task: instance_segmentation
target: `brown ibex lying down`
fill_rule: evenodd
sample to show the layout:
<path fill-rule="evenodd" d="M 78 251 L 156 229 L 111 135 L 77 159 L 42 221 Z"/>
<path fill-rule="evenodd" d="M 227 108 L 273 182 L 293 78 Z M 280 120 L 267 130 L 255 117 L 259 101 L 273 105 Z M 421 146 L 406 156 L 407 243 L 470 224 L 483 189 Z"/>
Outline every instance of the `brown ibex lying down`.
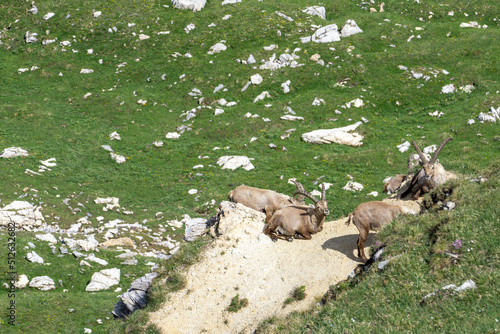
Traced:
<path fill-rule="evenodd" d="M 229 200 L 236 203 L 240 203 L 255 210 L 266 213 L 266 223 L 268 223 L 275 212 L 288 205 L 297 204 L 304 204 L 304 197 L 303 195 L 297 198 L 287 196 L 270 190 L 251 187 L 243 185 L 241 185 L 228 193 Z M 304 189 L 303 185 L 298 182 L 292 180 L 298 191 L 303 191 Z"/>
<path fill-rule="evenodd" d="M 295 195 L 299 194 L 307 197 L 312 200 L 315 204 L 314 206 L 298 205 L 298 204 L 285 207 L 277 211 L 272 217 L 267 227 L 265 228 L 264 233 L 269 236 L 274 242 L 279 238 L 285 239 L 292 242 L 294 238 L 310 240 L 312 238 L 311 235 L 322 231 L 325 217 L 329 214 L 325 197 L 326 189 L 324 183 L 321 186 L 322 191 L 321 200 L 319 200 L 311 194 L 303 190 L 297 190 Z"/>
<path fill-rule="evenodd" d="M 408 188 L 401 196 L 402 199 L 407 196 L 411 191 L 411 196 L 415 201 L 422 194 L 427 193 L 438 186 L 446 182 L 447 178 L 445 169 L 439 162 L 437 159 L 438 155 L 443 148 L 453 138 L 449 137 L 441 143 L 434 153 L 431 159 L 428 161 L 414 140 L 412 143 L 420 157 L 420 163 L 422 168 L 412 179 Z"/>
<path fill-rule="evenodd" d="M 370 230 L 377 231 L 381 229 L 386 224 L 392 221 L 396 215 L 406 213 L 400 206 L 380 201 L 372 201 L 363 203 L 357 206 L 353 212 L 348 216 L 348 220 L 346 221 L 346 225 L 349 225 L 351 221 L 355 225 L 359 232 L 359 235 L 357 243 L 358 255 L 364 263 L 368 260 L 364 252 L 364 245 L 367 239 Z"/>

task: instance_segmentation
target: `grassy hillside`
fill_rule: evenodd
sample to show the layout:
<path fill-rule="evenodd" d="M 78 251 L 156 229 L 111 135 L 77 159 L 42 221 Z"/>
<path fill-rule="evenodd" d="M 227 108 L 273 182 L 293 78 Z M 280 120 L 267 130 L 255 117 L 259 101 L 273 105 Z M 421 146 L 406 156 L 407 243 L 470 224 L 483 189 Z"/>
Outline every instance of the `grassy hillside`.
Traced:
<path fill-rule="evenodd" d="M 20 198 L 42 206 L 46 221 L 67 229 L 82 217 L 90 215 L 92 228 L 100 225 L 93 217 L 104 216 L 106 221 L 120 218 L 128 223 L 143 222 L 156 233 L 179 240 L 183 231 L 163 231 L 160 226 L 187 213 L 192 217 L 209 217 L 216 211 L 205 202 L 226 200 L 227 192 L 241 183 L 291 194 L 294 189 L 286 180 L 295 176 L 309 190 L 317 189 L 318 180 L 334 184 L 327 192 L 332 219 L 345 216 L 359 204 L 375 198 L 365 196 L 375 190 L 381 193 L 384 177 L 406 172 L 409 152 L 400 153 L 396 145 L 415 139 L 421 147 L 437 144 L 450 135 L 453 139 L 438 156 L 445 168 L 465 177 L 477 178 L 491 173 L 491 180 L 469 194 L 467 181 L 463 189 L 463 203 L 485 202 L 498 204 L 498 196 L 485 190 L 497 188 L 499 154 L 498 123 L 480 123 L 475 117 L 500 106 L 499 10 L 497 1 L 385 1 L 384 12 L 370 13 L 368 3 L 356 0 L 341 0 L 324 4 L 327 20 L 302 12 L 306 7 L 318 4 L 305 1 L 248 0 L 223 6 L 221 1 L 209 1 L 204 9 L 196 13 L 174 9 L 169 1 L 102 0 L 36 1 L 38 13 L 33 15 L 31 3 L 7 0 L 0 3 L 0 150 L 18 146 L 30 152 L 28 156 L 0 160 L 0 208 Z M 18 232 L 17 241 L 20 260 L 24 257 L 26 243 L 31 240 L 52 263 L 61 263 L 57 268 L 19 262 L 18 271 L 33 276 L 48 274 L 76 288 L 65 294 L 58 289 L 43 293 L 32 289 L 20 290 L 18 324 L 11 328 L 2 317 L 1 330 L 13 331 L 72 332 L 73 328 L 91 328 L 94 333 L 107 332 L 114 325 L 109 314 L 117 300 L 112 292 L 89 294 L 83 288 L 94 270 L 83 270 L 80 277 L 67 283 L 66 276 L 82 271 L 75 259 L 53 257 L 45 243 L 35 243 L 33 234 Z M 387 242 L 411 239 L 428 254 L 406 252 L 404 257 L 422 257 L 427 266 L 413 272 L 421 277 L 420 292 L 439 288 L 441 282 L 459 284 L 469 276 L 456 266 L 452 270 L 458 278 L 427 276 L 434 260 L 428 239 L 415 237 L 427 230 L 423 226 L 419 231 L 393 230 Z M 363 118 L 368 120 L 356 130 L 365 137 L 361 147 L 308 144 L 301 139 L 302 133 L 351 125 Z M 325 44 L 301 42 L 301 37 L 311 36 L 320 26 L 335 24 L 341 28 L 349 18 L 355 21 L 364 32 Z M 487 305 L 497 296 L 495 282 L 487 283 L 498 271 L 478 275 L 478 292 L 465 301 L 474 306 Z M 478 219 L 471 225 L 486 231 L 498 225 L 498 205 L 469 211 L 466 216 Z M 241 155 L 253 159 L 254 170 L 223 170 L 216 162 L 224 155 Z M 295 53 L 299 67 L 284 66 L 273 71 L 259 68 L 270 58 Z M 92 201 L 99 197 L 119 197 L 122 210 L 134 211 L 130 216 L 114 211 L 105 212 Z M 111 264 L 122 269 L 122 288 L 149 270 L 145 258 L 137 268 Z M 409 271 L 406 259 L 392 269 L 389 282 L 400 280 Z M 307 315 L 307 321 L 295 320 L 326 332 L 332 323 Z M 442 233 L 446 241 L 479 239 L 460 230 Z M 55 158 L 57 165 L 38 175 L 26 174 L 27 169 L 37 172 L 40 161 Z M 365 188 L 357 193 L 342 190 L 350 175 Z M 480 266 L 484 258 L 467 251 L 464 262 Z M 101 145 L 108 145 L 127 162 L 118 165 Z M 292 122 L 280 119 L 289 108 L 305 120 Z M 448 327 L 447 317 L 458 316 L 454 306 L 447 306 L 440 319 Z M 252 75 L 261 74 L 263 82 L 241 91 Z M 326 317 L 338 317 L 338 310 L 329 306 L 319 312 Z M 212 46 L 221 41 L 228 49 L 209 55 Z M 347 102 L 360 98 L 365 106 L 345 108 Z M 420 293 L 400 303 L 412 309 Z M 475 21 L 483 28 L 461 28 L 459 24 Z M 37 42 L 25 43 L 26 32 L 36 33 Z M 458 91 L 444 95 L 442 88 L 452 83 Z M 181 131 L 187 127 L 178 139 L 166 139 L 167 133 Z M 487 268 L 499 258 L 493 247 L 484 250 L 493 254 Z M 272 97 L 253 103 L 254 99 L 265 90 Z M 382 313 L 404 312 L 396 303 Z M 352 316 L 334 322 L 343 329 Z M 284 93 L 281 84 L 290 80 L 290 93 Z M 422 322 L 422 331 L 441 329 Z M 309 58 L 318 53 L 324 67 Z M 296 129 L 286 140 L 279 137 L 292 128 Z M 229 107 L 221 105 L 221 98 L 237 104 Z M 393 322 L 393 330 L 412 330 Z M 121 140 L 110 140 L 109 134 L 119 132 Z M 98 256 L 111 260 L 115 254 L 104 252 Z M 311 105 L 316 97 L 326 102 L 318 106 Z M 8 243 L 5 231 L 0 230 L 3 245 Z M 256 64 L 243 64 L 253 54 Z M 444 113 L 441 118 L 427 115 L 436 111 Z M 84 205 L 80 212 L 73 213 L 77 203 Z M 385 273 L 376 282 L 383 288 Z M 471 84 L 470 94 L 459 89 Z M 196 88 L 202 96 L 188 95 Z M 82 74 L 82 69 L 91 69 L 94 73 Z M 367 279 L 359 286 L 375 284 Z M 187 33 L 187 25 L 192 24 L 196 27 Z M 187 193 L 192 189 L 199 191 L 194 196 Z M 372 307 L 362 311 L 373 315 Z M 263 49 L 276 44 L 274 51 Z M 260 116 L 247 119 L 246 113 Z M 215 108 L 225 111 L 215 116 Z M 2 272 L 8 263 L 1 261 Z M 484 312 L 475 319 L 483 321 Z M 482 239 L 494 238 L 493 232 Z M 55 15 L 45 20 L 47 12 Z M 424 226 L 438 223 L 430 220 Z"/>

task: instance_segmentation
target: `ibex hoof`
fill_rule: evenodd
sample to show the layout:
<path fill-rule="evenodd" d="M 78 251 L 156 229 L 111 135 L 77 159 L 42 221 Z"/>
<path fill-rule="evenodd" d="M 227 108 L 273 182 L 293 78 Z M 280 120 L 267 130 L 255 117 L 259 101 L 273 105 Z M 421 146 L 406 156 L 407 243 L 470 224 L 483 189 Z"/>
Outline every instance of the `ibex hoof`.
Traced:
<path fill-rule="evenodd" d="M 291 242 L 295 239 L 292 237 L 287 237 L 287 239 L 285 239 L 289 242 Z"/>

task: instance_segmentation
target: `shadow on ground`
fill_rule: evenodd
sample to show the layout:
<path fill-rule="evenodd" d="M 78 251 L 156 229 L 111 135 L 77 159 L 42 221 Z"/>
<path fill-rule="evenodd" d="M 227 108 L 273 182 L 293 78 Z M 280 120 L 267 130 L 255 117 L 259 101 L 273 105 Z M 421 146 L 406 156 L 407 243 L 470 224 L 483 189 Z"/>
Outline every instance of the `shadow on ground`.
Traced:
<path fill-rule="evenodd" d="M 337 251 L 345 255 L 352 260 L 362 262 L 356 257 L 357 253 L 357 242 L 359 234 L 348 234 L 350 235 L 345 235 L 328 239 L 322 246 L 323 249 L 329 249 Z M 365 244 L 365 249 L 373 244 L 375 233 L 370 233 Z"/>

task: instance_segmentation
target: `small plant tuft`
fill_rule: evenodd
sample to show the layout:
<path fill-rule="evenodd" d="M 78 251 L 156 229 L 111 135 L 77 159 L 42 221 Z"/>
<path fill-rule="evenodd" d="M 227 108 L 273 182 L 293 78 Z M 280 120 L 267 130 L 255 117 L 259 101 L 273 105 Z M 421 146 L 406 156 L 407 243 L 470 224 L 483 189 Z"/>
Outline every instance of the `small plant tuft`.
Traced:
<path fill-rule="evenodd" d="M 227 309 L 230 312 L 237 312 L 241 309 L 247 306 L 248 306 L 248 299 L 246 298 L 239 299 L 239 295 L 238 294 L 234 297 L 233 297 L 229 306 Z"/>
<path fill-rule="evenodd" d="M 285 300 L 284 305 L 287 305 L 292 303 L 296 301 L 304 300 L 306 296 L 305 290 L 305 286 L 301 286 L 294 289 L 290 297 Z"/>

